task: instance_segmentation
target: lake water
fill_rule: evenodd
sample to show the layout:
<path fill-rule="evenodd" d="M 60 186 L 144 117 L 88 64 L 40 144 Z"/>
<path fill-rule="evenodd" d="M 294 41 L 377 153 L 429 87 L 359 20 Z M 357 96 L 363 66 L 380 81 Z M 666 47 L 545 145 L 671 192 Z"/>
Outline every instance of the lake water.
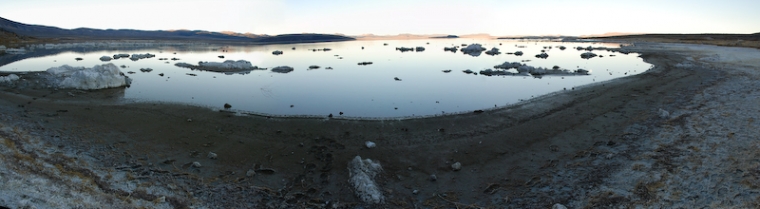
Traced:
<path fill-rule="evenodd" d="M 618 44 L 475 39 L 427 39 L 423 40 L 383 40 L 253 46 L 234 46 L 212 45 L 183 48 L 166 46 L 149 49 L 112 49 L 61 52 L 53 55 L 24 59 L 0 67 L 0 71 L 43 71 L 51 67 L 64 65 L 89 67 L 110 62 L 118 66 L 125 65 L 123 72 L 133 71 L 137 73 L 127 75 L 134 81 L 125 91 L 124 101 L 150 101 L 175 102 L 220 108 L 226 103 L 232 104 L 232 110 L 267 115 L 325 115 L 344 113 L 343 117 L 386 118 L 416 116 L 427 116 L 484 109 L 513 104 L 521 100 L 579 86 L 644 72 L 652 66 L 634 54 L 624 54 L 595 50 L 602 58 L 582 59 L 576 47 L 618 47 Z M 490 76 L 466 74 L 461 71 L 469 69 L 476 72 L 507 62 L 524 62 L 529 66 L 550 68 L 556 65 L 565 69 L 574 70 L 579 68 L 590 70 L 590 75 L 580 76 Z M 246 60 L 259 67 L 270 69 L 277 66 L 291 66 L 296 70 L 286 74 L 274 73 L 268 70 L 257 70 L 243 74 L 227 74 L 193 70 L 173 66 L 177 62 L 196 64 L 200 61 L 221 62 L 225 60 Z M 498 47 L 503 54 L 492 56 L 484 54 L 475 57 L 461 53 L 446 52 L 442 48 L 478 42 L 488 49 Z M 137 54 L 152 53 L 157 57 L 136 61 L 121 59 L 103 62 L 98 59 L 102 56 L 111 56 L 118 53 Z M 399 52 L 395 47 L 418 47 L 426 47 L 424 52 Z M 541 59 L 533 56 L 550 46 L 548 59 Z M 523 56 L 504 54 L 520 50 L 524 52 Z M 285 53 L 276 57 L 271 53 L 279 49 Z M 309 65 L 319 65 L 320 69 L 308 70 Z M 161 60 L 157 58 L 179 58 L 179 61 Z M 140 68 L 152 68 L 153 72 L 141 72 Z M 313 49 L 329 48 L 331 51 L 313 51 Z M 374 62 L 370 65 L 357 65 L 364 61 Z M 558 49 L 561 44 L 566 50 Z M 78 56 L 83 61 L 75 61 Z M 450 69 L 450 73 L 441 72 Z"/>

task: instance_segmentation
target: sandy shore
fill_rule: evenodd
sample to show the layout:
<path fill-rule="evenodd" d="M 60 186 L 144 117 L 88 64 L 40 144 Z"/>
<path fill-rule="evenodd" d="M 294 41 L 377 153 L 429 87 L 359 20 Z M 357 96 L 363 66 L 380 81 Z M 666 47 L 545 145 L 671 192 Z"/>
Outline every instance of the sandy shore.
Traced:
<path fill-rule="evenodd" d="M 544 96 L 505 108 L 478 113 L 405 120 L 366 121 L 256 117 L 175 104 L 119 104 L 116 100 L 121 92 L 117 89 L 97 92 L 14 89 L 4 88 L 0 95 L 0 189 L 0 206 L 46 208 L 71 207 L 136 208 L 314 208 L 325 207 L 348 208 L 362 207 L 413 208 L 548 208 L 557 203 L 573 208 L 687 207 L 755 207 L 759 198 L 760 167 L 755 136 L 759 136 L 758 121 L 760 51 L 756 49 L 677 44 L 635 43 L 629 50 L 641 53 L 646 62 L 654 64 L 654 68 L 641 74 Z M 348 164 L 356 155 L 378 162 L 384 170 L 375 178 L 385 199 L 380 206 L 362 202 L 349 182 Z M 450 166 L 458 161 L 463 166 L 456 172 Z M 365 146 L 367 140 L 378 145 L 370 149 Z M 207 158 L 210 151 L 216 154 L 216 159 Z"/>

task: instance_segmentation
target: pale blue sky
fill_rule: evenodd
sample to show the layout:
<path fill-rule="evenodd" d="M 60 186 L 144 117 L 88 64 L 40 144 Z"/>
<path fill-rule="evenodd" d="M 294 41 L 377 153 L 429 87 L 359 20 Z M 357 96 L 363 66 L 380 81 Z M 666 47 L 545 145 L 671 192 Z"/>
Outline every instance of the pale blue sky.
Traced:
<path fill-rule="evenodd" d="M 311 0 L 234 0 L 205 1 L 193 0 L 127 0 L 123 1 L 83 0 L 52 1 L 48 0 L 0 0 L 0 17 L 24 23 L 55 26 L 68 29 L 77 28 L 165 30 L 178 29 L 245 32 L 260 34 L 311 33 L 339 33 L 353 35 L 370 33 L 382 35 L 393 35 L 401 33 L 426 34 L 459 34 L 487 33 L 498 36 L 515 35 L 585 35 L 612 32 L 659 33 L 753 33 L 760 32 L 760 0 L 693 0 L 689 1 L 661 0 L 633 0 L 629 1 L 609 0 L 520 0 L 485 0 L 475 1 L 453 0 L 392 0 L 376 1 L 342 0 L 317 1 Z"/>

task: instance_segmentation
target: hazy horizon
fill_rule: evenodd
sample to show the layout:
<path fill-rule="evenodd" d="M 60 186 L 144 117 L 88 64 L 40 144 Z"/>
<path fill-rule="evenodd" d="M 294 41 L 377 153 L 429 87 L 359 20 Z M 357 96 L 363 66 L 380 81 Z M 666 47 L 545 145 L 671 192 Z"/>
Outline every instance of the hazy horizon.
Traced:
<path fill-rule="evenodd" d="M 469 34 L 489 34 L 494 36 L 560 35 L 577 36 L 613 33 L 760 33 L 760 14 L 752 10 L 760 6 L 760 2 L 735 0 L 719 2 L 702 0 L 694 1 L 671 1 L 667 2 L 648 0 L 632 2 L 586 0 L 572 1 L 551 0 L 535 2 L 486 0 L 473 3 L 449 0 L 408 2 L 396 0 L 378 2 L 341 0 L 325 2 L 294 0 L 274 0 L 252 1 L 227 0 L 210 3 L 194 0 L 180 2 L 137 0 L 126 2 L 107 2 L 87 0 L 55 2 L 37 0 L 0 2 L 0 12 L 3 18 L 27 24 L 54 26 L 67 29 L 82 28 L 156 30 L 199 30 L 259 34 L 315 33 L 355 35 L 444 34 L 464 35 Z"/>

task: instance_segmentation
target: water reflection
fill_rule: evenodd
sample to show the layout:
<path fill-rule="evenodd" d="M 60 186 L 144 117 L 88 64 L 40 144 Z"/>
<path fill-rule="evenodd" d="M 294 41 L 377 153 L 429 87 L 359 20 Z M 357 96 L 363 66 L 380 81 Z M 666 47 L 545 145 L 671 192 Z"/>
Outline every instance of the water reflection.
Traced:
<path fill-rule="evenodd" d="M 1 66 L 0 71 L 39 71 L 64 64 L 89 67 L 104 63 L 98 58 L 118 54 L 155 54 L 156 58 L 138 60 L 120 59 L 108 61 L 122 67 L 122 72 L 132 71 L 133 84 L 125 92 L 124 97 L 136 101 L 163 101 L 187 103 L 221 108 L 226 102 L 238 110 L 276 115 L 336 115 L 343 111 L 343 117 L 396 117 L 430 115 L 474 110 L 506 105 L 548 93 L 643 72 L 652 66 L 641 61 L 636 55 L 594 50 L 604 58 L 581 59 L 580 55 L 586 51 L 573 50 L 577 47 L 617 47 L 617 44 L 546 42 L 530 42 L 509 40 L 453 39 L 432 39 L 427 40 L 383 40 L 253 46 L 225 46 L 215 45 L 186 47 L 166 46 L 152 48 L 81 51 L 60 51 L 50 55 L 32 56 Z M 505 62 L 519 62 L 533 67 L 566 69 L 574 72 L 579 69 L 588 70 L 589 76 L 553 76 L 533 77 L 520 75 L 486 76 L 477 73 Z M 222 62 L 226 60 L 245 60 L 255 67 L 268 69 L 225 74 L 177 67 L 175 63 Z M 487 49 L 498 48 L 502 54 L 471 56 L 458 51 L 453 53 L 443 48 L 468 46 L 476 43 Z M 423 46 L 426 50 L 401 53 L 395 48 Z M 272 69 L 279 66 L 293 67 L 287 74 L 273 73 Z M 543 53 L 549 55 L 545 60 L 533 57 Z M 140 68 L 152 68 L 151 72 L 140 72 Z M 524 56 L 515 56 L 516 51 L 524 52 Z M 282 51 L 282 55 L 273 55 L 272 51 Z M 469 69 L 473 74 L 461 73 Z M 83 61 L 75 61 L 78 56 Z M 562 51 L 559 46 L 568 48 Z"/>

